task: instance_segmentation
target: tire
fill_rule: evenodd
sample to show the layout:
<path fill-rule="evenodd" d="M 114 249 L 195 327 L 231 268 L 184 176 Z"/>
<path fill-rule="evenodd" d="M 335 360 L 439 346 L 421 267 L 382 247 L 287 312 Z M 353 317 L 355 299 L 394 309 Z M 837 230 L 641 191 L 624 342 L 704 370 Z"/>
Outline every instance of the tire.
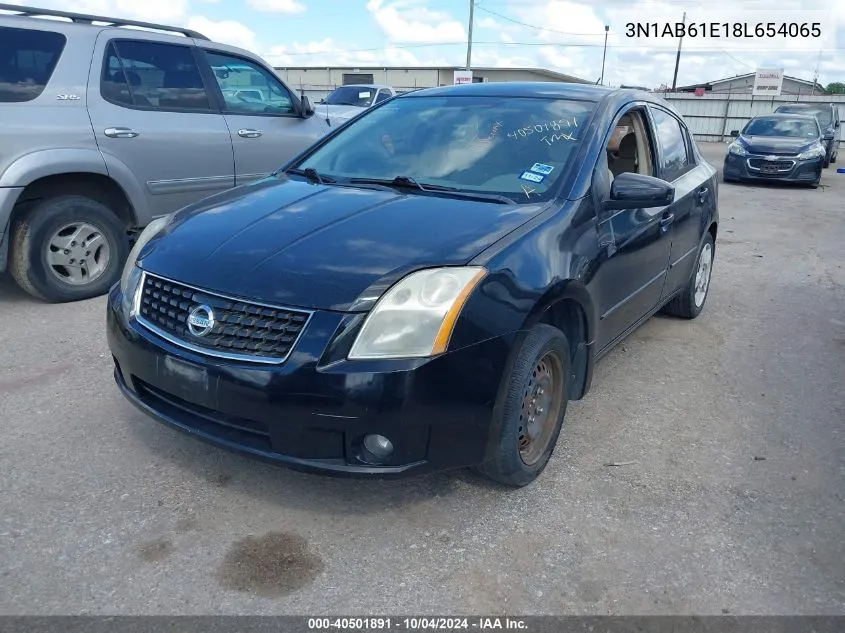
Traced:
<path fill-rule="evenodd" d="M 667 314 L 688 319 L 696 318 L 701 312 L 706 302 L 710 286 L 710 277 L 712 273 L 712 265 L 715 258 L 715 245 L 712 235 L 708 232 L 704 239 L 697 255 L 694 268 L 690 278 L 683 290 L 664 306 L 662 311 Z M 702 265 L 702 260 L 709 249 L 709 262 L 706 266 L 706 279 L 703 296 L 698 303 L 696 300 L 696 290 L 700 280 L 699 275 Z"/>
<path fill-rule="evenodd" d="M 562 427 L 568 400 L 570 361 L 570 347 L 564 334 L 556 328 L 545 324 L 538 324 L 527 334 L 509 368 L 500 388 L 496 417 L 493 421 L 493 428 L 497 429 L 494 454 L 490 460 L 476 467 L 479 472 L 493 481 L 516 487 L 524 486 L 535 480 L 546 467 L 555 447 Z M 528 440 L 528 406 L 537 407 L 531 410 L 536 413 L 542 405 L 546 405 L 544 422 L 538 422 L 534 428 L 540 436 L 535 443 Z M 540 367 L 544 364 L 557 377 L 545 382 L 547 376 Z M 557 385 L 547 390 L 548 385 Z"/>
<path fill-rule="evenodd" d="M 29 294 L 49 302 L 70 302 L 102 295 L 119 279 L 123 264 L 128 254 L 128 241 L 124 225 L 112 211 L 102 203 L 84 195 L 60 195 L 39 201 L 13 223 L 10 247 L 9 270 L 18 285 Z M 56 243 L 68 245 L 67 249 L 56 248 Z M 67 266 L 57 264 L 62 256 Z M 84 258 L 85 266 L 79 266 L 78 262 Z M 70 240 L 79 235 L 80 242 Z"/>

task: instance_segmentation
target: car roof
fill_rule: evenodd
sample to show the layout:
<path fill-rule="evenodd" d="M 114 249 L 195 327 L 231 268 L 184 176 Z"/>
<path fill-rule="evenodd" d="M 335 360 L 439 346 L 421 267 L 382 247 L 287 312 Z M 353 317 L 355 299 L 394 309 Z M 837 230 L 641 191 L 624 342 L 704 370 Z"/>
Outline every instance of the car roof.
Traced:
<path fill-rule="evenodd" d="M 344 84 L 343 86 L 339 86 L 335 89 L 344 88 L 361 88 L 384 89 L 391 89 L 391 87 L 387 85 L 379 84 Z"/>
<path fill-rule="evenodd" d="M 816 117 L 813 115 L 807 115 L 795 113 L 776 112 L 768 114 L 755 115 L 751 120 L 769 118 L 797 120 L 804 120 L 817 121 Z"/>
<path fill-rule="evenodd" d="M 820 102 L 818 103 L 792 103 L 782 104 L 776 109 L 779 110 L 782 108 L 815 109 L 824 109 L 834 107 L 833 103 Z"/>

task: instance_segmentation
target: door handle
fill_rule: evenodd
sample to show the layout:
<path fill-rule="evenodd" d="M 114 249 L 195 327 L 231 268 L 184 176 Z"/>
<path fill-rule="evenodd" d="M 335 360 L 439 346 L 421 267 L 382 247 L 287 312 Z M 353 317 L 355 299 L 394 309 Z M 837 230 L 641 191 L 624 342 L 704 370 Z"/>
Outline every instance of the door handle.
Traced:
<path fill-rule="evenodd" d="M 675 217 L 673 213 L 668 213 L 661 218 L 660 223 L 660 227 L 663 232 L 667 231 L 674 221 Z"/>
<path fill-rule="evenodd" d="M 139 136 L 139 132 L 125 127 L 109 127 L 104 130 L 104 135 L 111 138 L 134 138 Z"/>
<path fill-rule="evenodd" d="M 703 188 L 698 191 L 698 199 L 700 204 L 703 204 L 705 201 L 709 192 L 709 188 Z"/>
<path fill-rule="evenodd" d="M 256 138 L 260 137 L 263 133 L 259 130 L 253 129 L 241 129 L 237 132 L 239 136 L 245 138 Z"/>

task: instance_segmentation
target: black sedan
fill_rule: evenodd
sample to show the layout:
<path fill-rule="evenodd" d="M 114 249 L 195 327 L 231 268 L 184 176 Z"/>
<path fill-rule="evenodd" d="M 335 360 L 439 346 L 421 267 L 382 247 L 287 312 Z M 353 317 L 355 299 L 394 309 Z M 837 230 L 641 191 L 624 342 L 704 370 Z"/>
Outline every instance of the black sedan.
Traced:
<path fill-rule="evenodd" d="M 821 130 L 815 117 L 790 114 L 772 114 L 753 118 L 745 126 L 736 140 L 730 144 L 724 162 L 723 177 L 726 182 L 747 181 L 780 181 L 806 184 L 816 188 L 820 180 L 826 151 L 822 141 Z"/>
<path fill-rule="evenodd" d="M 267 179 L 210 198 L 152 223 L 141 235 L 108 302 L 108 335 L 118 386 L 131 402 L 154 418 L 217 445 L 301 469 L 331 474 L 391 476 L 470 466 L 507 485 L 526 485 L 544 469 L 556 444 L 569 400 L 581 399 L 590 387 L 595 362 L 659 309 L 689 319 L 700 314 L 708 293 L 718 223 L 716 170 L 703 159 L 681 117 L 667 103 L 648 93 L 580 85 L 499 83 L 436 88 L 407 94 L 378 105 L 330 134 Z"/>

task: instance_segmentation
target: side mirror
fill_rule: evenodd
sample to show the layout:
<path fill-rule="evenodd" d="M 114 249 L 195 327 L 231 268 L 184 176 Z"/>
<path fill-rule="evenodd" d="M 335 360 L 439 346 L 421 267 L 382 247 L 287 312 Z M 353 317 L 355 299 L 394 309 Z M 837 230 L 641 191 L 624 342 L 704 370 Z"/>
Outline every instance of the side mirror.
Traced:
<path fill-rule="evenodd" d="M 636 209 L 668 206 L 674 201 L 675 195 L 674 187 L 666 181 L 650 176 L 633 173 L 622 173 L 613 180 L 610 190 L 610 197 L 603 202 L 603 207 L 608 210 Z"/>
<path fill-rule="evenodd" d="M 303 118 L 308 118 L 315 114 L 315 109 L 313 104 L 310 98 L 307 95 L 302 97 L 302 114 Z"/>

